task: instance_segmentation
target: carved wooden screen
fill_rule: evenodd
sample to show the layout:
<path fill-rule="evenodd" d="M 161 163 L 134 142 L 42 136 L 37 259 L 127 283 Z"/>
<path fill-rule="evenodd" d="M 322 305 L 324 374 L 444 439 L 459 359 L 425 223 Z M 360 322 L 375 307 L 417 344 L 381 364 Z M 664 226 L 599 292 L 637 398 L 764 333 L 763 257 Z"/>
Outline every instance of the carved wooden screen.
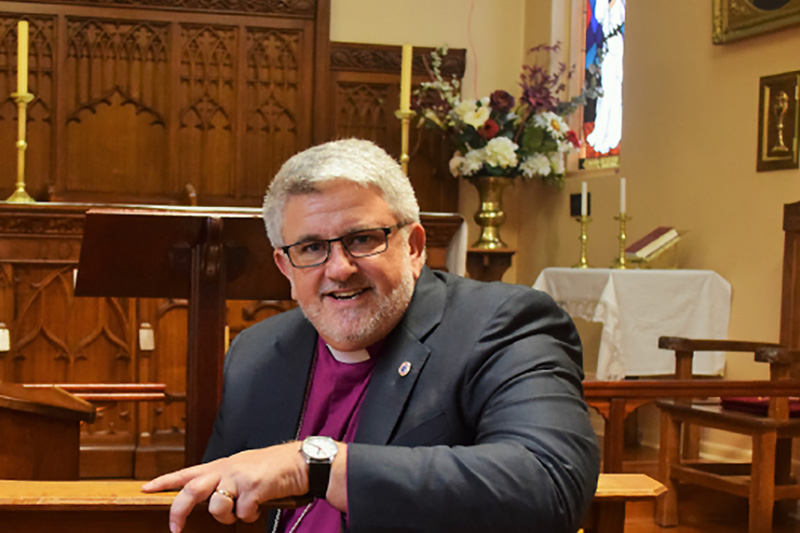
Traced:
<path fill-rule="evenodd" d="M 268 178 L 286 158 L 311 144 L 315 80 L 325 79 L 326 63 L 315 69 L 315 52 L 327 50 L 327 43 L 317 41 L 317 13 L 324 11 L 324 29 L 327 33 L 328 1 L 213 0 L 127 1 L 100 1 L 51 4 L 28 2 L 0 2 L 0 137 L 0 161 L 15 161 L 16 107 L 11 95 L 16 81 L 16 22 L 24 17 L 30 24 L 30 90 L 36 97 L 29 107 L 27 184 L 29 192 L 37 198 L 83 201 L 133 201 L 151 203 L 186 203 L 187 188 L 194 189 L 201 204 L 254 204 L 260 201 Z M 12 168 L 8 168 L 9 179 L 0 192 L 10 191 Z M 114 3 L 137 6 L 133 9 L 107 7 Z"/>

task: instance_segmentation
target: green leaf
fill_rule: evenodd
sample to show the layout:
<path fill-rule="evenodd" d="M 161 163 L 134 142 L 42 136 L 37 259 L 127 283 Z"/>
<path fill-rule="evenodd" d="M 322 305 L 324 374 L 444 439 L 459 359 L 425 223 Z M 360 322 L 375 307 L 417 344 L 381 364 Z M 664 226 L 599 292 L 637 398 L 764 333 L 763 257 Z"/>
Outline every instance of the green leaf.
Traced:
<path fill-rule="evenodd" d="M 522 135 L 521 144 L 524 150 L 531 153 L 542 151 L 542 146 L 545 140 L 545 132 L 543 129 L 536 127 L 528 127 Z"/>

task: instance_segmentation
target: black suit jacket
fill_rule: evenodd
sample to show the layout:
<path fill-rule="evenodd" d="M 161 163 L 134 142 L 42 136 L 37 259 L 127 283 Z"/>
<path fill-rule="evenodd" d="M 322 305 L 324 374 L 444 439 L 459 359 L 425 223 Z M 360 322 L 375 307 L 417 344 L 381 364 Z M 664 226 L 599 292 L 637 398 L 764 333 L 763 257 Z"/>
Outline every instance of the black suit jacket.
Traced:
<path fill-rule="evenodd" d="M 349 525 L 352 532 L 429 531 L 489 532 L 538 531 L 575 533 L 594 492 L 600 464 L 597 444 L 582 397 L 581 344 L 570 318 L 545 294 L 523 286 L 500 283 L 482 283 L 424 268 L 405 316 L 387 338 L 369 384 L 355 440 L 348 448 Z M 210 460 L 248 449 L 273 445 L 295 437 L 318 334 L 298 309 L 270 318 L 240 333 L 232 344 L 225 362 L 225 387 L 223 400 L 204 460 Z M 397 369 L 407 361 L 411 371 L 403 377 Z"/>

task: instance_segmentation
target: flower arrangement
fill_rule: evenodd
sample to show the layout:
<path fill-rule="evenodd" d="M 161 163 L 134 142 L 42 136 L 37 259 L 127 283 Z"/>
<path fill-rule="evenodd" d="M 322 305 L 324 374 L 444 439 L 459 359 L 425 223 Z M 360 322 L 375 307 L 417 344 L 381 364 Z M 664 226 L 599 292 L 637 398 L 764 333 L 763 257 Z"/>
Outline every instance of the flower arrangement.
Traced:
<path fill-rule="evenodd" d="M 454 77 L 449 80 L 443 79 L 441 72 L 442 57 L 448 53 L 445 47 L 431 53 L 431 63 L 428 67 L 433 81 L 423 83 L 414 93 L 411 106 L 420 118 L 420 126 L 441 130 L 451 141 L 455 152 L 450 162 L 450 171 L 455 177 L 494 176 L 538 178 L 561 187 L 565 171 L 565 154 L 575 151 L 581 146 L 577 134 L 567 125 L 565 118 L 586 102 L 585 92 L 567 101 L 561 101 L 559 95 L 566 90 L 565 79 L 571 75 L 564 62 L 552 73 L 538 65 L 524 65 L 520 78 L 521 96 L 517 99 L 506 91 L 497 89 L 489 96 L 477 100 L 461 99 L 459 80 Z M 554 46 L 540 45 L 531 49 L 528 53 L 557 52 L 561 45 L 557 42 Z"/>

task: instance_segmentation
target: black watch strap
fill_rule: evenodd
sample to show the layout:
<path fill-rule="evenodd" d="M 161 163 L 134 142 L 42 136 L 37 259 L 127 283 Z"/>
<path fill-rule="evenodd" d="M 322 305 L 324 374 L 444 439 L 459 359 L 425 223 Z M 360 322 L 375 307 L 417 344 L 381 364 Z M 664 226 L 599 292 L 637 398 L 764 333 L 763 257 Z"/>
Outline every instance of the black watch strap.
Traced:
<path fill-rule="evenodd" d="M 309 494 L 315 498 L 325 499 L 329 482 L 331 468 L 331 464 L 328 462 L 312 462 L 307 463 L 309 464 L 308 476 L 309 482 Z"/>

